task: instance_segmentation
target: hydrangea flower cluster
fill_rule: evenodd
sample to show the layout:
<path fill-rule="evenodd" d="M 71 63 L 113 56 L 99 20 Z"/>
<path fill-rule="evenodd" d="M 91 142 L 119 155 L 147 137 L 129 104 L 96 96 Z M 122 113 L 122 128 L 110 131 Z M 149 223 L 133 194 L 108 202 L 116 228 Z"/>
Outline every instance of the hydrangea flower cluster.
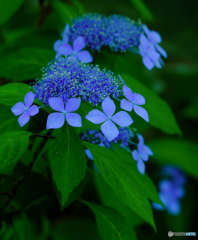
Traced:
<path fill-rule="evenodd" d="M 119 51 L 124 52 L 132 47 L 137 47 L 139 44 L 139 40 L 140 36 L 143 31 L 142 27 L 140 22 L 137 23 L 125 16 L 119 15 L 113 15 L 106 17 L 100 14 L 83 14 L 85 15 L 73 19 L 69 35 L 69 41 L 73 41 L 77 36 L 81 36 L 85 39 L 85 43 L 93 50 L 101 51 L 100 50 L 102 46 L 108 46 L 114 51 Z"/>
<path fill-rule="evenodd" d="M 174 167 L 170 166 L 165 166 L 162 171 L 162 174 L 167 176 L 166 178 L 160 181 L 159 186 L 159 195 L 161 200 L 164 204 L 167 211 L 172 215 L 179 215 L 181 211 L 181 208 L 180 199 L 184 197 L 185 193 L 184 185 L 186 181 L 186 178 L 184 174 L 178 169 Z M 156 203 L 152 203 L 153 208 L 159 210 L 164 210 L 164 207 L 161 205 Z"/>
<path fill-rule="evenodd" d="M 88 65 L 66 58 L 60 57 L 50 63 L 49 62 L 47 67 L 43 71 L 43 77 L 39 80 L 32 84 L 32 90 L 37 98 L 45 105 L 49 105 L 48 100 L 52 97 L 59 97 L 65 102 L 72 98 L 76 97 L 80 98 L 84 101 L 88 101 L 90 103 L 94 106 L 102 102 L 106 97 L 111 95 L 115 98 L 122 96 L 122 83 L 119 78 L 116 78 L 111 71 L 100 70 L 98 66 Z"/>
<path fill-rule="evenodd" d="M 138 106 L 145 103 L 144 97 L 139 94 L 133 93 L 131 89 L 127 87 L 121 77 L 115 78 L 112 72 L 101 71 L 97 66 L 83 64 L 72 59 L 64 58 L 60 56 L 57 60 L 53 61 L 44 70 L 43 77 L 35 83 L 32 84 L 32 89 L 34 93 L 30 92 L 25 96 L 25 102 L 26 106 L 22 103 L 17 103 L 11 110 L 16 114 L 24 114 L 18 119 L 21 126 L 25 125 L 29 120 L 31 116 L 38 114 L 38 107 L 34 105 L 35 106 L 30 107 L 33 102 L 34 98 L 38 98 L 43 104 L 49 106 L 57 112 L 51 113 L 47 119 L 46 129 L 52 129 L 62 127 L 65 121 L 71 126 L 76 127 L 82 127 L 82 120 L 80 115 L 74 112 L 80 108 L 81 100 L 90 102 L 94 106 L 98 104 L 102 109 L 102 111 L 95 109 L 92 110 L 84 117 L 89 121 L 95 124 L 102 124 L 100 127 L 102 132 L 109 142 L 115 139 L 119 136 L 119 132 L 117 125 L 120 127 L 126 127 L 131 125 L 133 121 L 130 115 L 124 111 L 119 111 L 115 114 L 116 106 L 114 102 L 111 98 L 112 97 L 121 102 L 120 107 L 125 110 L 131 111 L 133 106 L 136 113 L 147 121 L 148 121 L 148 114 L 146 110 Z M 128 100 L 124 99 L 120 100 L 119 97 L 123 97 L 125 95 Z"/>
<path fill-rule="evenodd" d="M 162 39 L 159 33 L 155 31 L 150 31 L 147 26 L 141 23 L 140 21 L 136 22 L 123 15 L 111 15 L 107 17 L 101 14 L 93 13 L 95 14 L 84 14 L 83 16 L 79 16 L 72 20 L 71 28 L 67 23 L 63 36 L 63 40 L 57 40 L 54 45 L 54 49 L 57 53 L 56 57 L 62 54 L 63 55 L 81 55 L 76 59 L 87 63 L 92 61 L 92 58 L 88 51 L 83 51 L 78 53 L 74 46 L 77 39 L 81 38 L 82 43 L 77 46 L 80 50 L 86 46 L 93 50 L 100 51 L 103 46 L 109 46 L 111 50 L 117 52 L 117 51 L 124 52 L 128 50 L 134 52 L 139 53 L 142 57 L 143 64 L 150 70 L 155 66 L 158 68 L 161 68 L 163 64 L 161 57 L 162 56 L 166 58 L 167 54 L 164 49 L 158 46 Z M 71 47 L 67 42 L 73 42 L 73 51 Z"/>

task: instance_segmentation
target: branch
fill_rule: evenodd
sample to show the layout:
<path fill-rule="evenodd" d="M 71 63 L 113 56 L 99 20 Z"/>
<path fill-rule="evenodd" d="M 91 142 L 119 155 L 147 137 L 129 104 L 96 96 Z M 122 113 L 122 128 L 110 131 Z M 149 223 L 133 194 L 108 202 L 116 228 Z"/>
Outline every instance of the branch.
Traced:
<path fill-rule="evenodd" d="M 54 136 L 43 135 L 34 133 L 31 135 L 30 136 L 40 137 L 48 139 L 51 138 L 52 139 L 56 139 L 56 137 Z"/>
<path fill-rule="evenodd" d="M 29 175 L 35 162 L 46 142 L 48 140 L 52 133 L 53 129 L 51 129 L 45 134 L 49 137 L 43 139 L 38 147 L 36 152 L 34 153 L 33 157 L 33 161 L 29 164 L 27 166 L 25 170 L 22 175 L 18 178 L 17 178 L 16 182 L 13 187 L 11 191 L 8 199 L 4 206 L 4 207 L 1 208 L 0 211 L 3 211 L 9 204 L 15 196 L 18 190 Z"/>

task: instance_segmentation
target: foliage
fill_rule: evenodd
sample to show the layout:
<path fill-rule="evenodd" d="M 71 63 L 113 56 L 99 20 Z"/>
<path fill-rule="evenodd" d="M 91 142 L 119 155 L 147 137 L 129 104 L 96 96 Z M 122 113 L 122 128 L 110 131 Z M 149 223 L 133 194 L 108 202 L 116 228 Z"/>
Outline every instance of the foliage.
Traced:
<path fill-rule="evenodd" d="M 182 232 L 196 231 L 198 166 L 197 159 L 197 121 L 198 117 L 197 78 L 197 47 L 193 32 L 197 31 L 196 19 L 197 15 L 195 3 L 188 4 L 181 2 L 178 10 L 178 3 L 173 1 L 121 0 L 102 0 L 98 1 L 84 0 L 12 0 L 8 1 L 0 0 L 0 115 L 0 240 L 60 240 L 67 239 L 106 240 L 167 239 L 167 231 Z"/>

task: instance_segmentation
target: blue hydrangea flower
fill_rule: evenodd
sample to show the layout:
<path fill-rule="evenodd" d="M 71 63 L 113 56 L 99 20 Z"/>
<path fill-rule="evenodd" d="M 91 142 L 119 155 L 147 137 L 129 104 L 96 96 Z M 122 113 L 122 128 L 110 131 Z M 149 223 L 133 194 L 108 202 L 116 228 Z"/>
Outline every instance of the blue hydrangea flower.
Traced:
<path fill-rule="evenodd" d="M 73 49 L 69 44 L 65 44 L 61 46 L 62 53 L 60 54 L 65 55 L 67 55 L 71 57 L 76 60 L 78 60 L 85 63 L 89 63 L 93 61 L 92 57 L 89 52 L 85 50 L 84 51 L 80 51 L 84 48 L 85 48 L 85 43 L 83 37 L 80 36 L 76 38 L 73 43 Z"/>
<path fill-rule="evenodd" d="M 179 169 L 171 167 L 172 166 L 165 166 L 162 171 L 162 174 L 164 174 L 171 177 L 168 179 L 164 179 L 160 181 L 159 186 L 159 196 L 161 200 L 164 204 L 165 205 L 165 209 L 172 215 L 179 215 L 181 211 L 181 208 L 180 199 L 184 197 L 185 193 L 184 184 L 186 180 L 185 176 L 179 170 Z M 161 205 L 153 202 L 152 205 L 154 209 L 160 210 L 164 210 L 164 207 Z M 169 171 L 167 173 L 167 170 L 171 170 Z M 178 180 L 177 176 L 178 178 L 179 176 L 179 182 Z"/>
<path fill-rule="evenodd" d="M 125 16 L 119 15 L 110 15 L 109 17 L 105 17 L 103 14 L 85 14 L 81 17 L 75 18 L 72 22 L 71 30 L 69 36 L 70 41 L 74 41 L 75 37 L 81 36 L 85 39 L 85 43 L 92 49 L 95 50 L 100 51 L 102 46 L 108 46 L 114 51 L 119 51 L 124 52 L 132 47 L 137 47 L 139 44 L 139 39 L 142 32 L 143 34 L 143 30 L 140 22 L 136 23 L 132 20 Z"/>
<path fill-rule="evenodd" d="M 143 58 L 142 59 L 144 65 L 150 70 L 155 66 L 159 68 L 161 68 L 160 59 L 160 54 L 156 52 L 155 48 L 147 39 L 144 34 L 141 34 L 140 39 L 140 43 L 139 48 L 140 54 Z"/>
<path fill-rule="evenodd" d="M 142 174 L 146 173 L 145 172 L 145 166 L 144 161 L 148 161 L 149 155 L 153 156 L 153 153 L 149 147 L 145 145 L 144 144 L 144 140 L 142 135 L 138 134 L 137 134 L 139 141 L 138 145 L 138 149 L 137 150 L 133 150 L 132 154 L 132 158 L 133 157 L 136 162 L 137 160 L 137 165 L 138 171 Z"/>
<path fill-rule="evenodd" d="M 41 79 L 32 84 L 32 90 L 37 98 L 45 105 L 49 105 L 48 99 L 52 97 L 57 97 L 63 99 L 64 103 L 70 99 L 76 97 L 80 98 L 84 101 L 88 101 L 90 103 L 94 106 L 100 103 L 108 96 L 112 95 L 113 98 L 117 98 L 122 95 L 123 95 L 122 90 L 123 85 L 120 79 L 115 77 L 111 71 L 100 70 L 98 66 L 88 65 L 69 59 L 60 56 L 57 60 L 50 62 L 47 67 L 43 71 L 43 75 Z"/>
<path fill-rule="evenodd" d="M 39 109 L 36 105 L 32 105 L 34 100 L 34 94 L 32 92 L 29 92 L 25 95 L 24 99 L 24 103 L 20 102 L 16 103 L 11 109 L 15 116 L 17 116 L 21 115 L 18 119 L 18 120 L 20 127 L 22 127 L 29 121 L 30 117 L 30 116 L 34 116 L 34 115 L 38 114 L 39 110 Z"/>
<path fill-rule="evenodd" d="M 116 109 L 116 107 L 113 101 L 113 100 L 110 99 L 110 97 L 106 97 L 102 103 L 102 106 L 103 112 L 99 111 L 100 110 L 95 109 L 89 112 L 88 115 L 85 116 L 85 118 L 94 123 L 97 124 L 103 123 L 101 126 L 101 130 L 103 134 L 107 137 L 108 141 L 112 141 L 114 139 L 118 136 L 119 132 L 116 126 L 113 122 L 114 122 L 119 125 L 119 126 L 124 127 L 131 125 L 133 122 L 133 121 L 129 115 L 129 114 L 123 111 L 121 111 L 113 115 Z"/>
<path fill-rule="evenodd" d="M 57 52 L 56 57 L 57 58 L 61 55 L 66 55 L 64 54 L 65 52 L 65 47 L 68 43 L 69 37 L 68 39 L 69 29 L 69 24 L 67 24 L 62 35 L 63 35 L 63 40 L 58 40 L 54 43 L 54 47 L 53 45 L 55 51 Z"/>
<path fill-rule="evenodd" d="M 136 22 L 125 16 L 121 15 L 111 15 L 107 18 L 108 26 L 106 29 L 106 36 L 107 34 L 106 41 L 106 45 L 109 45 L 111 49 L 112 50 L 116 52 L 118 51 L 125 52 L 131 48 L 133 47 L 137 47 L 139 44 L 139 40 L 141 33 L 143 33 L 142 27 L 140 22 Z"/>
<path fill-rule="evenodd" d="M 62 127 L 65 121 L 65 118 L 69 125 L 70 125 L 74 127 L 82 127 L 82 122 L 81 117 L 79 114 L 75 113 L 72 112 L 76 111 L 79 108 L 81 103 L 81 99 L 77 98 L 72 98 L 68 100 L 65 106 L 63 100 L 59 98 L 50 98 L 49 100 L 49 104 L 51 108 L 59 112 L 60 113 L 52 113 L 48 116 L 47 120 L 47 124 L 46 128 L 49 129 L 59 128 Z"/>
<path fill-rule="evenodd" d="M 167 54 L 165 50 L 164 49 L 160 47 L 158 43 L 160 43 L 162 41 L 161 37 L 159 33 L 155 31 L 150 31 L 147 26 L 143 24 L 142 27 L 147 36 L 147 37 L 149 41 L 156 49 L 163 57 L 167 58 Z"/>
<path fill-rule="evenodd" d="M 137 114 L 141 117 L 146 121 L 148 122 L 149 120 L 148 114 L 146 110 L 138 105 L 144 105 L 145 103 L 145 99 L 142 95 L 135 93 L 133 93 L 131 89 L 125 85 L 123 87 L 123 91 L 125 95 L 125 97 L 129 100 L 123 99 L 121 101 L 120 107 L 125 110 L 128 111 L 132 111 L 133 107 L 136 114 Z"/>
<path fill-rule="evenodd" d="M 104 15 L 95 13 L 93 14 L 85 14 L 82 16 L 76 17 L 76 18 L 72 20 L 72 24 L 70 29 L 69 40 L 71 42 L 73 42 L 78 36 L 82 36 L 85 40 L 85 44 L 91 48 L 93 50 L 95 50 L 100 51 L 101 47 L 105 45 L 109 45 L 106 42 L 106 36 L 107 38 L 106 30 L 108 26 L 107 18 Z"/>

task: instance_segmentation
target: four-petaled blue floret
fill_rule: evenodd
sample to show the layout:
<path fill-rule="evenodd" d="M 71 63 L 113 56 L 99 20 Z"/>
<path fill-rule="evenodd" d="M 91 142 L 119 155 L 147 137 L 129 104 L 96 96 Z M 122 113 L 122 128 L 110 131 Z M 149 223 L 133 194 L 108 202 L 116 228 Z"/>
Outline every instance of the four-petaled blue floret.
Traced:
<path fill-rule="evenodd" d="M 34 100 L 34 94 L 32 92 L 28 92 L 25 96 L 24 99 L 24 103 L 20 102 L 16 103 L 11 109 L 15 116 L 17 116 L 21 115 L 18 119 L 18 120 L 20 127 L 22 127 L 30 120 L 30 116 L 34 116 L 34 115 L 38 114 L 39 110 L 39 109 L 36 105 L 32 105 Z"/>
<path fill-rule="evenodd" d="M 106 97 L 102 103 L 102 108 L 103 112 L 99 111 L 100 110 L 95 109 L 89 112 L 85 117 L 87 119 L 93 123 L 95 124 L 99 124 L 103 123 L 101 126 L 101 130 L 103 134 L 107 137 L 108 141 L 112 141 L 113 140 L 119 135 L 119 131 L 116 126 L 115 123 L 120 126 L 122 127 L 126 127 L 132 124 L 134 122 L 133 121 L 129 114 L 123 111 L 121 111 L 115 114 L 114 113 L 116 109 L 115 103 L 113 101 L 110 97 Z"/>

